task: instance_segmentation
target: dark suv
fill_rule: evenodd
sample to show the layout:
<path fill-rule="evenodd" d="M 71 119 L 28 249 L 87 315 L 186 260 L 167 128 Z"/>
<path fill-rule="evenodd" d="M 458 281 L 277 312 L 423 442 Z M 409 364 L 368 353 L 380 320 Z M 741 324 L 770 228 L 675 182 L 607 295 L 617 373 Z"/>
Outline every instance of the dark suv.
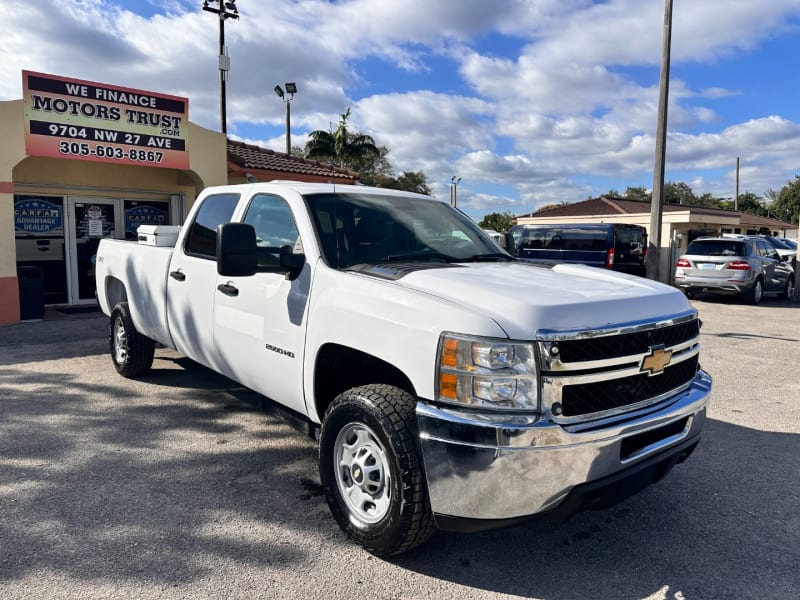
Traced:
<path fill-rule="evenodd" d="M 638 225 L 602 223 L 583 224 L 519 225 L 512 227 L 509 231 L 514 241 L 514 248 L 509 250 L 514 255 L 525 260 L 556 263 L 579 263 L 644 276 L 646 272 L 647 234 L 645 228 Z"/>
<path fill-rule="evenodd" d="M 685 254 L 677 261 L 674 276 L 674 285 L 680 288 L 690 297 L 696 292 L 740 295 L 753 304 L 758 304 L 762 299 L 764 293 L 777 293 L 783 298 L 792 298 L 794 293 L 794 272 L 787 258 L 781 256 L 770 242 L 758 236 L 700 237 L 690 243 Z"/>

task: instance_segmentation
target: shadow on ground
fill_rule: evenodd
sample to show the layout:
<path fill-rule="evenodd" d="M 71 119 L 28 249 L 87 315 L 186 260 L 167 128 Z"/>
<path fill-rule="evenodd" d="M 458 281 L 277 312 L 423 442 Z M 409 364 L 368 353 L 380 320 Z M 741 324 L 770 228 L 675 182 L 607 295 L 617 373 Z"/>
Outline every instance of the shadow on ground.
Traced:
<path fill-rule="evenodd" d="M 800 523 L 798 494 L 800 435 L 760 431 L 711 419 L 696 453 L 661 482 L 609 511 L 582 513 L 563 525 L 528 524 L 505 530 L 469 535 L 441 532 L 422 548 L 381 563 L 346 541 L 327 512 L 318 483 L 316 444 L 272 413 L 260 411 L 263 398 L 206 369 L 166 351 L 159 351 L 155 369 L 136 383 L 117 378 L 107 356 L 89 356 L 56 363 L 4 366 L 0 373 L 0 582 L 18 581 L 46 571 L 80 581 L 129 581 L 176 587 L 211 575 L 216 563 L 233 563 L 296 574 L 334 564 L 331 557 L 347 555 L 355 566 L 373 559 L 373 567 L 397 577 L 419 575 L 499 594 L 552 599 L 673 597 L 698 598 L 794 598 L 800 586 Z M 87 371 L 99 371 L 102 376 L 87 378 Z"/>

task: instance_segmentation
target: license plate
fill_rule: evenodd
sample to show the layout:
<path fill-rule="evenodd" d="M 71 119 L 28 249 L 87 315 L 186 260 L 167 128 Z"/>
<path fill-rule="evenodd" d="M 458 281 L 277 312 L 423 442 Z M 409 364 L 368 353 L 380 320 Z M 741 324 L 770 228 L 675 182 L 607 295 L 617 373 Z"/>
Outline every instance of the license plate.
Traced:
<path fill-rule="evenodd" d="M 716 265 L 712 263 L 701 263 L 699 266 L 700 269 L 707 270 L 714 270 L 716 267 Z"/>

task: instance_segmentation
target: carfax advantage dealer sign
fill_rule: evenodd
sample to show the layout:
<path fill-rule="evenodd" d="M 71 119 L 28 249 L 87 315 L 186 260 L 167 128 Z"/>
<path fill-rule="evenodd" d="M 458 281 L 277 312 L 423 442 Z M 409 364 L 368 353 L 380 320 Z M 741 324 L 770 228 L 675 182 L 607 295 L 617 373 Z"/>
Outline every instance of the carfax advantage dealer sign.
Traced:
<path fill-rule="evenodd" d="M 188 136 L 188 99 L 180 97 L 27 71 L 22 71 L 26 153 L 31 156 L 66 158 L 120 164 L 181 169 L 189 169 Z"/>

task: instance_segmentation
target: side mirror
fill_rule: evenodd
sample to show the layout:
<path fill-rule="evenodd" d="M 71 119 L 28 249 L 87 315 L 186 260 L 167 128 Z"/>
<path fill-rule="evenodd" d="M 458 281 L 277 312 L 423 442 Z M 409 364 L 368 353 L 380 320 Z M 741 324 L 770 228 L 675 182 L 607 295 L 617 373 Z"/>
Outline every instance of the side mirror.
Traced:
<path fill-rule="evenodd" d="M 217 271 L 221 276 L 237 277 L 254 275 L 257 268 L 256 235 L 252 225 L 241 223 L 227 223 L 217 226 Z"/>

